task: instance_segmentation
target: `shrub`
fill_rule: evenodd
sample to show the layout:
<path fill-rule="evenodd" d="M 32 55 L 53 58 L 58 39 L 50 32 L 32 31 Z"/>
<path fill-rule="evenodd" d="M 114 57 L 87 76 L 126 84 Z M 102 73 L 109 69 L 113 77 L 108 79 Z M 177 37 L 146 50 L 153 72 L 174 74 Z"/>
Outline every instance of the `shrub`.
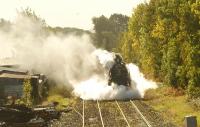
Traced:
<path fill-rule="evenodd" d="M 47 98 L 47 101 L 53 103 L 54 102 L 58 102 L 58 106 L 57 104 L 56 109 L 61 110 L 65 108 L 67 106 L 73 103 L 74 103 L 72 99 L 66 98 L 62 97 L 64 96 L 58 95 L 54 94 L 56 95 L 52 95 Z"/>
<path fill-rule="evenodd" d="M 24 78 L 23 87 L 23 96 L 21 100 L 22 100 L 24 104 L 28 106 L 32 106 L 33 105 L 32 96 L 31 98 L 32 89 L 31 82 L 29 78 L 25 79 Z"/>
<path fill-rule="evenodd" d="M 194 108 L 195 109 L 200 110 L 200 98 L 195 98 L 197 99 L 190 99 L 189 102 Z"/>
<path fill-rule="evenodd" d="M 192 85 L 189 85 L 187 90 L 188 96 L 189 99 L 193 99 L 198 98 L 200 97 L 200 87 L 196 87 Z"/>

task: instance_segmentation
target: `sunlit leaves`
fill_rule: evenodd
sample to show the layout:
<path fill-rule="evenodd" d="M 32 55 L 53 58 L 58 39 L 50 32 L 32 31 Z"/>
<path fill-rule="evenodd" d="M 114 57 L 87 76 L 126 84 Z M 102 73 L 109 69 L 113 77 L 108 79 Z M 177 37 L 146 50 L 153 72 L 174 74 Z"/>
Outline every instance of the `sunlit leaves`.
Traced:
<path fill-rule="evenodd" d="M 193 91 L 195 88 L 200 87 L 200 21 L 200 1 L 196 0 L 150 0 L 150 3 L 141 4 L 136 8 L 135 8 L 132 16 L 129 21 L 128 32 L 124 34 L 129 36 L 121 38 L 120 44 L 121 50 L 120 50 L 125 58 L 128 58 L 128 61 L 133 61 L 137 63 L 140 67 L 143 72 L 147 77 L 156 79 L 163 82 L 168 85 L 175 87 L 181 87 L 187 89 L 194 95 L 198 95 L 197 90 Z M 128 50 L 130 45 L 131 51 Z"/>

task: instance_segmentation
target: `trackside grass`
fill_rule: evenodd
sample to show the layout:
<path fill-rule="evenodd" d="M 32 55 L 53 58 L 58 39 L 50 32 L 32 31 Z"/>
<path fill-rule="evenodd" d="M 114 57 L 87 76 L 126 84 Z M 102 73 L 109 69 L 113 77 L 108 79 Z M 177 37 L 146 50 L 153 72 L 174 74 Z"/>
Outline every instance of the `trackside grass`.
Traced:
<path fill-rule="evenodd" d="M 179 89 L 174 89 L 170 87 L 159 87 L 158 89 L 154 90 L 149 90 L 146 92 L 144 102 L 151 106 L 156 110 L 158 111 L 163 115 L 164 119 L 168 120 L 172 122 L 178 126 L 183 126 L 184 121 L 184 117 L 187 115 L 193 115 L 197 116 L 198 126 L 200 127 L 200 110 L 198 109 L 187 100 L 187 97 L 183 90 Z"/>

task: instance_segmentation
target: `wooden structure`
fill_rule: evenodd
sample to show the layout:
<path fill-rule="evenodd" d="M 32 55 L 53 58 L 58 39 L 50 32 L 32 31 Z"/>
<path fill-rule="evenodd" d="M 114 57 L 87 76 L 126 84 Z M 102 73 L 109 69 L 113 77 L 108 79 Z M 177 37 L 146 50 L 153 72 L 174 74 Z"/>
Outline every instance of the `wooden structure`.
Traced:
<path fill-rule="evenodd" d="M 28 71 L 18 69 L 14 67 L 10 66 L 9 67 L 1 66 L 0 69 L 0 100 L 6 100 L 7 97 L 11 96 L 16 98 L 17 99 L 22 97 L 23 93 L 23 89 L 24 79 L 30 79 L 30 81 L 32 88 L 32 97 L 35 103 L 37 103 L 43 98 L 44 94 L 44 92 L 47 92 L 47 79 L 44 75 L 38 74 L 32 74 L 28 73 Z"/>

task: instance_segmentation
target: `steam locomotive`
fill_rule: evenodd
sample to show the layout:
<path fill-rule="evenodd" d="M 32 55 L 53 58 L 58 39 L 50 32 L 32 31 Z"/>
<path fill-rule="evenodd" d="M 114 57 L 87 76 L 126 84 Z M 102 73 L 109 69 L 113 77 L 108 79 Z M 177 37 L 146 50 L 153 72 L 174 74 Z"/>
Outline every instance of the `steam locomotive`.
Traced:
<path fill-rule="evenodd" d="M 118 85 L 130 86 L 131 84 L 131 80 L 129 72 L 127 68 L 126 67 L 125 63 L 124 63 L 121 55 L 116 53 L 115 56 L 114 60 L 114 64 L 113 65 L 109 71 L 109 78 L 108 85 L 111 85 L 112 83 L 112 82 Z"/>

